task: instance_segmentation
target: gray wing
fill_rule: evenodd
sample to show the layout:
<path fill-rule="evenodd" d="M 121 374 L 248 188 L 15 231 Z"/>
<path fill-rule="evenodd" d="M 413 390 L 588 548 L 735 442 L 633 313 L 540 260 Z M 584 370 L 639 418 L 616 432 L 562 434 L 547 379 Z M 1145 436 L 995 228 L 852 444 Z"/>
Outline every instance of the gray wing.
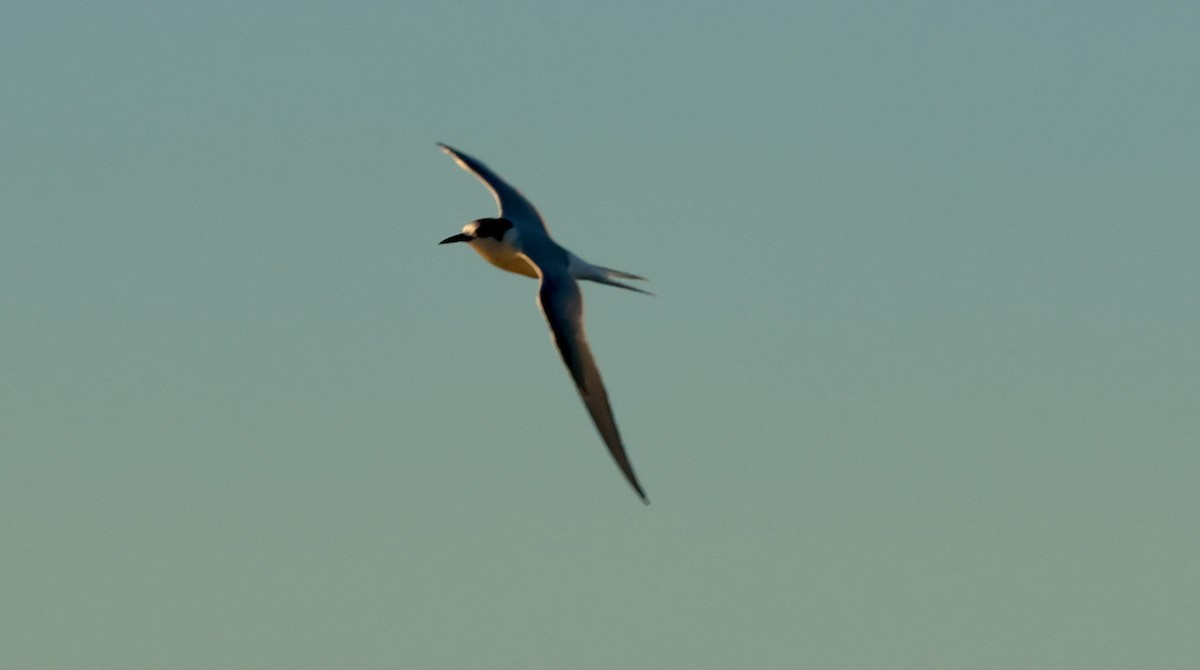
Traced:
<path fill-rule="evenodd" d="M 437 143 L 441 150 L 453 157 L 459 166 L 475 175 L 490 191 L 498 204 L 500 216 L 512 222 L 522 233 L 538 231 L 543 235 L 549 236 L 544 222 L 534 206 L 517 190 L 493 172 L 480 161 L 445 144 Z"/>
<path fill-rule="evenodd" d="M 585 336 L 582 309 L 582 294 L 575 280 L 564 273 L 543 273 L 539 289 L 539 305 L 551 329 L 554 340 L 597 429 L 616 463 L 632 487 L 645 503 L 649 502 L 639 483 L 623 446 L 599 371 Z"/>

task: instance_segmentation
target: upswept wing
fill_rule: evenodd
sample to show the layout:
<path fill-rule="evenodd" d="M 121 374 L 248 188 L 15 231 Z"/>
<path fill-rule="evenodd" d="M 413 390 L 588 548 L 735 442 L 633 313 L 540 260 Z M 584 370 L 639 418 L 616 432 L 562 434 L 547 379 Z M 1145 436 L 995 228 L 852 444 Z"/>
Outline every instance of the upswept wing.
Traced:
<path fill-rule="evenodd" d="M 582 294 L 576 281 L 565 273 L 543 273 L 539 289 L 538 301 L 565 364 L 597 429 L 616 463 L 632 487 L 645 503 L 649 502 L 639 483 L 623 446 L 599 371 L 587 341 L 583 325 Z"/>
<path fill-rule="evenodd" d="M 493 172 L 480 161 L 443 143 L 437 143 L 441 150 L 453 157 L 459 166 L 475 175 L 490 191 L 498 204 L 500 216 L 512 222 L 522 234 L 536 231 L 545 236 L 549 236 L 544 222 L 534 206 L 516 189 Z"/>

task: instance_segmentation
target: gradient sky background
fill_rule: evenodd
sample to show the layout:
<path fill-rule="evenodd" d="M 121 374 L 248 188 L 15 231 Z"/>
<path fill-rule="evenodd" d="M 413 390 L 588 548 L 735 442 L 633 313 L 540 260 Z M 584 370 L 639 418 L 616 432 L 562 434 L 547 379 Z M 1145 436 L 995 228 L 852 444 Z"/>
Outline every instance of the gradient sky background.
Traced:
<path fill-rule="evenodd" d="M 0 14 L 0 666 L 7 668 L 1194 668 L 1200 653 L 1200 129 L 1200 6 L 1193 2 L 782 2 L 250 3 L 6 3 Z M 475 154 L 533 199 L 559 241 L 591 261 L 650 276 L 654 299 L 588 284 L 588 326 L 631 456 L 653 505 L 641 506 L 607 455 L 554 352 L 528 279 L 495 271 L 466 249 L 436 246 L 470 219 L 495 214 L 489 194 L 433 145 L 438 140 Z"/>

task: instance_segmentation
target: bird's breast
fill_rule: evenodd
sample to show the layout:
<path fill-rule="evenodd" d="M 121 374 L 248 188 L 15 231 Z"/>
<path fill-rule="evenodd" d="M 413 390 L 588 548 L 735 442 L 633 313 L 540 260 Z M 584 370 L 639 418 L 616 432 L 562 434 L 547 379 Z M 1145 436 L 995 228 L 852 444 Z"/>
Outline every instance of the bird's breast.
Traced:
<path fill-rule="evenodd" d="M 534 278 L 539 276 L 536 270 L 523 255 L 510 246 L 495 242 L 489 239 L 475 239 L 471 245 L 478 254 L 494 266 L 506 271 Z"/>

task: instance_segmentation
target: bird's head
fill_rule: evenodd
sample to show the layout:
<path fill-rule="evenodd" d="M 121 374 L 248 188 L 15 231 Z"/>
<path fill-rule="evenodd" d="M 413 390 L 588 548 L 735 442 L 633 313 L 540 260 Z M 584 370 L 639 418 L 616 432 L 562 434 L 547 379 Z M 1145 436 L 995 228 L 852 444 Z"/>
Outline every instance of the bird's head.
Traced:
<path fill-rule="evenodd" d="M 485 218 L 469 222 L 463 228 L 462 232 L 442 240 L 439 244 L 445 244 L 459 242 L 467 242 L 473 246 L 479 242 L 498 244 L 502 244 L 510 246 L 514 244 L 516 236 L 516 230 L 510 221 L 502 218 Z"/>

